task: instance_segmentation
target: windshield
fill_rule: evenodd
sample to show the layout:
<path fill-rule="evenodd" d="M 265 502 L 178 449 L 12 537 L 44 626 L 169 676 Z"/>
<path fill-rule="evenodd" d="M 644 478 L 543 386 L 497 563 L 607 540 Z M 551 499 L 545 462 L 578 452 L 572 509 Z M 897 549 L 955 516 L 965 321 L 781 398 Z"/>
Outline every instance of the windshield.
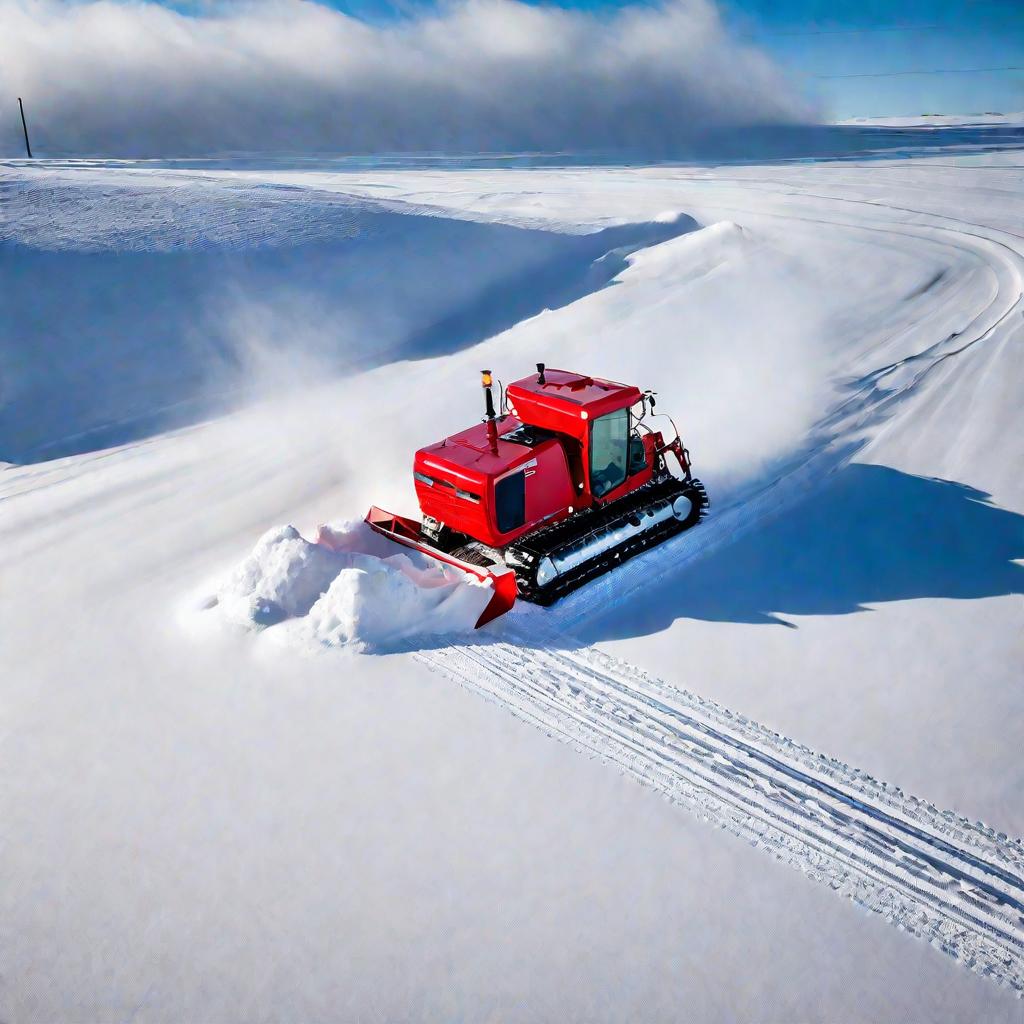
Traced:
<path fill-rule="evenodd" d="M 593 420 L 591 431 L 590 458 L 590 470 L 591 490 L 596 497 L 602 496 L 625 481 L 627 473 L 629 424 L 629 410 L 622 409 Z"/>

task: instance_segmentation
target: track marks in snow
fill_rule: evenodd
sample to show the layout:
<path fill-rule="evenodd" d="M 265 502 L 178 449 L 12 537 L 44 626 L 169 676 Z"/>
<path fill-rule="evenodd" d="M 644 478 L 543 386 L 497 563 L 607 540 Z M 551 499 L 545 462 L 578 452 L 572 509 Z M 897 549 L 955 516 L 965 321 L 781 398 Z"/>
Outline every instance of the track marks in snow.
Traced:
<path fill-rule="evenodd" d="M 602 759 L 671 800 L 932 944 L 965 965 L 1024 994 L 1024 846 L 1018 841 L 916 798 L 692 694 L 675 689 L 592 648 L 565 651 L 526 645 L 511 642 L 445 648 L 416 655 L 427 665 L 578 750 Z"/>

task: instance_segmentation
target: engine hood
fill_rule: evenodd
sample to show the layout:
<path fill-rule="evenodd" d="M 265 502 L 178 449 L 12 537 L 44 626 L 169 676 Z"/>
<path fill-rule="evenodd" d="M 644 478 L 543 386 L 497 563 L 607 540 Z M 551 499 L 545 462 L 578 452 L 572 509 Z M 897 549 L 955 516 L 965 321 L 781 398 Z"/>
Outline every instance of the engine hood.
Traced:
<path fill-rule="evenodd" d="M 428 476 L 440 473 L 453 484 L 480 484 L 503 475 L 532 459 L 532 447 L 528 444 L 507 440 L 505 436 L 517 430 L 522 424 L 514 416 L 504 416 L 497 423 L 498 437 L 495 444 L 491 445 L 486 422 L 476 425 L 417 451 L 414 469 Z"/>

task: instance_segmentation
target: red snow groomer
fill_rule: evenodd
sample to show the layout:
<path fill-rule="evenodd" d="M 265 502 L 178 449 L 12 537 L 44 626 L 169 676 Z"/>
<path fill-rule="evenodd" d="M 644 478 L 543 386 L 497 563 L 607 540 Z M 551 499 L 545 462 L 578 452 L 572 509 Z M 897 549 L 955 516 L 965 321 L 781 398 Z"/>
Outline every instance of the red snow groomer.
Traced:
<path fill-rule="evenodd" d="M 501 397 L 501 413 L 495 413 L 491 371 L 482 371 L 486 416 L 481 423 L 415 452 L 414 483 L 422 514 L 422 522 L 371 508 L 366 521 L 376 532 L 493 584 L 494 594 L 477 627 L 509 610 L 518 596 L 545 606 L 631 557 L 700 522 L 709 504 L 705 488 L 691 473 L 689 456 L 670 417 L 675 437 L 668 441 L 644 422 L 649 412 L 654 416 L 655 392 L 537 364 L 537 373 L 510 384 Z"/>

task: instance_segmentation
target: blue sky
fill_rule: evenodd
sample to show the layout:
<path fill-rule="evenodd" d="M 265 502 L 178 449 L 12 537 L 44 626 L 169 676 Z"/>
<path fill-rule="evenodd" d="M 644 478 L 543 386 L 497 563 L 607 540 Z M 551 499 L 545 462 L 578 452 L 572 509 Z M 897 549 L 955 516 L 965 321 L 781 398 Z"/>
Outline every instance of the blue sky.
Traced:
<path fill-rule="evenodd" d="M 738 36 L 762 47 L 786 67 L 807 76 L 809 87 L 821 97 L 830 116 L 843 117 L 949 112 L 1016 111 L 1024 109 L 1024 71 L 958 73 L 956 69 L 1024 67 L 1024 0 L 889 0 L 719 0 L 723 14 Z M 370 21 L 387 20 L 429 5 L 433 0 L 329 0 L 333 6 Z M 595 10 L 644 0 L 559 0 L 561 6 Z M 835 76 L 875 76 L 881 73 L 931 71 L 939 69 L 944 73 L 894 75 L 885 77 L 830 77 Z"/>
<path fill-rule="evenodd" d="M 880 77 L 816 77 L 813 83 L 837 116 L 1024 110 L 1024 72 L 955 73 L 953 69 L 1024 67 L 1024 4 L 1019 0 L 999 2 L 896 0 L 886 3 L 869 0 L 734 0 L 722 6 L 730 22 L 746 37 L 760 44 L 785 66 L 814 76 L 875 75 L 880 73 L 945 69 L 945 73 Z"/>

